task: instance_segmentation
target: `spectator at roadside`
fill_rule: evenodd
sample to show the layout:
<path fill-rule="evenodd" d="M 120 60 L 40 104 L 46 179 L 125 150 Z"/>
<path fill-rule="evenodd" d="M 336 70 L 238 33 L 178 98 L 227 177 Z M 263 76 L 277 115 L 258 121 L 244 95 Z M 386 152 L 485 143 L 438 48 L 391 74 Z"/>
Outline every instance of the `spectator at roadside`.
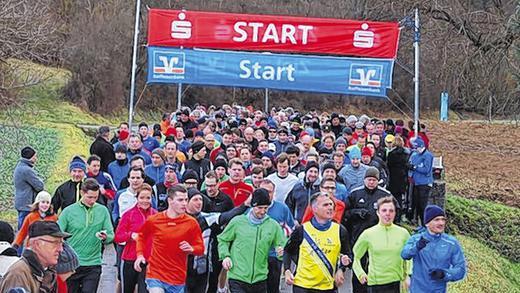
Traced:
<path fill-rule="evenodd" d="M 110 128 L 107 126 L 101 126 L 98 130 L 98 134 L 96 138 L 90 147 L 90 154 L 99 156 L 101 164 L 101 172 L 108 172 L 108 168 L 109 164 L 115 160 L 114 148 L 109 139 L 110 133 Z"/>
<path fill-rule="evenodd" d="M 38 192 L 42 191 L 44 188 L 44 182 L 33 168 L 37 161 L 37 153 L 31 146 L 26 146 L 21 151 L 21 157 L 14 170 L 13 176 L 14 188 L 14 196 L 15 208 L 18 212 L 18 230 L 21 227 L 25 218 L 30 212 L 31 206 Z"/>

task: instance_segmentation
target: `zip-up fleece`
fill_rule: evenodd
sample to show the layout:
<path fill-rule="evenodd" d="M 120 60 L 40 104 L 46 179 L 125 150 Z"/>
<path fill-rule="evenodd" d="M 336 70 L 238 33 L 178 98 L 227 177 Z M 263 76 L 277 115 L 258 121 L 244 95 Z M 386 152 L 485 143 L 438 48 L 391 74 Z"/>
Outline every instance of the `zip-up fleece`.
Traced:
<path fill-rule="evenodd" d="M 250 284 L 266 280 L 268 272 L 268 256 L 271 249 L 279 246 L 284 247 L 286 238 L 279 224 L 267 215 L 265 220 L 261 224 L 255 225 L 251 224 L 246 214 L 233 218 L 225 229 L 218 237 L 218 252 L 220 260 L 230 256 L 232 262 L 232 266 L 228 273 L 229 279 L 241 281 Z"/>
<path fill-rule="evenodd" d="M 67 240 L 68 244 L 74 249 L 78 256 L 80 266 L 102 265 L 101 240 L 96 237 L 96 233 L 105 230 L 108 238 L 102 243 L 108 244 L 112 242 L 114 238 L 114 232 L 109 213 L 106 207 L 96 203 L 89 209 L 80 201 L 69 206 L 63 210 L 58 220 L 58 223 L 62 231 L 72 234 Z"/>
<path fill-rule="evenodd" d="M 378 224 L 363 231 L 354 246 L 353 249 L 354 256 L 353 269 L 358 279 L 368 274 L 368 285 L 382 285 L 404 280 L 405 276 L 411 273 L 410 262 L 406 261 L 401 258 L 401 251 L 410 237 L 407 230 L 399 226 L 392 224 L 389 226 Z M 368 252 L 369 261 L 368 272 L 365 272 L 361 265 L 360 259 Z"/>

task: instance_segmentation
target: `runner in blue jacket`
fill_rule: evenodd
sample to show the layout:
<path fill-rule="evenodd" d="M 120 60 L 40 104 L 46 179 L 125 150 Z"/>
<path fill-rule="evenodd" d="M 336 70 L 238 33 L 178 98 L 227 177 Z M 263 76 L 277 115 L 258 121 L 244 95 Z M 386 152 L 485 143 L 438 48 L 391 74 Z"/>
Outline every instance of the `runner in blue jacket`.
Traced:
<path fill-rule="evenodd" d="M 411 237 L 407 242 L 401 253 L 401 257 L 406 260 L 413 259 L 413 271 L 412 271 L 410 292 L 417 293 L 435 293 L 446 292 L 447 286 L 447 282 L 458 281 L 463 279 L 466 273 L 466 264 L 464 255 L 461 247 L 457 240 L 452 236 L 444 233 L 446 222 L 445 213 L 441 208 L 435 205 L 430 205 L 426 207 L 424 215 L 424 222 L 427 227 Z"/>

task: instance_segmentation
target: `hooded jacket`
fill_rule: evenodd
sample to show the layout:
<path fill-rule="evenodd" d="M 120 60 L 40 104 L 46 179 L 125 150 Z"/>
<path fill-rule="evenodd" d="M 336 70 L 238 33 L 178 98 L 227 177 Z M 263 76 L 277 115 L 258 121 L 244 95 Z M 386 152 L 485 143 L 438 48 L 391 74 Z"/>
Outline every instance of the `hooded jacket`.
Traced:
<path fill-rule="evenodd" d="M 277 222 L 266 215 L 260 224 L 252 224 L 248 218 L 248 214 L 234 217 L 218 238 L 218 246 L 219 258 L 222 260 L 227 257 L 231 258 L 233 265 L 228 273 L 229 279 L 236 280 L 251 284 L 266 280 L 268 271 L 268 256 L 271 248 L 285 245 L 286 239 L 280 226 Z"/>
<path fill-rule="evenodd" d="M 426 149 L 421 153 L 416 151 L 411 154 L 409 161 L 410 165 L 414 168 L 409 172 L 409 176 L 411 176 L 413 180 L 415 185 L 429 185 L 433 184 L 433 154 Z"/>
<path fill-rule="evenodd" d="M 116 190 L 121 188 L 121 183 L 123 179 L 127 177 L 130 167 L 127 159 L 119 161 L 120 160 L 118 160 L 111 162 L 108 167 L 108 172 L 111 176 L 115 185 Z"/>
<path fill-rule="evenodd" d="M 21 211 L 29 211 L 31 210 L 30 206 L 33 202 L 36 196 L 36 194 L 44 189 L 44 184 L 43 180 L 39 177 L 34 169 L 34 165 L 29 159 L 21 158 L 16 166 L 14 170 L 13 178 L 15 190 L 15 206 L 16 210 Z"/>
<path fill-rule="evenodd" d="M 463 251 L 459 243 L 454 237 L 444 233 L 433 235 L 429 233 L 427 229 L 424 229 L 418 233 L 411 236 L 404 247 L 401 253 L 401 257 L 406 260 L 413 259 L 413 265 L 410 292 L 419 293 L 441 293 L 446 292 L 446 288 L 447 282 L 462 280 L 466 273 L 466 263 Z M 445 273 L 444 279 L 439 281 L 432 280 L 429 274 L 434 269 L 442 269 Z M 428 241 L 426 247 L 418 251 L 416 247 L 417 242 L 423 237 Z"/>

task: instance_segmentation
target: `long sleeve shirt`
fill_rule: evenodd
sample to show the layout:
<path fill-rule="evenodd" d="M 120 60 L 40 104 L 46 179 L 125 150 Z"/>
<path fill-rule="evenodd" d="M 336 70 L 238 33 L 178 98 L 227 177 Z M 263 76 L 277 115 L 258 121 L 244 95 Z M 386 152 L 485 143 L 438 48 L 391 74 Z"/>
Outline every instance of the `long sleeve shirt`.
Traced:
<path fill-rule="evenodd" d="M 410 236 L 407 230 L 399 226 L 392 224 L 388 226 L 379 224 L 363 231 L 353 247 L 354 258 L 353 267 L 354 272 L 359 279 L 368 275 L 368 285 L 382 285 L 403 280 L 407 275 L 411 273 L 409 262 L 403 260 L 399 254 Z M 369 261 L 368 272 L 365 272 L 361 264 L 361 259 L 368 251 Z"/>
<path fill-rule="evenodd" d="M 136 248 L 137 257 L 144 255 L 148 239 L 152 238 L 152 251 L 149 259 L 147 273 L 147 278 L 157 279 L 171 285 L 182 285 L 186 283 L 187 267 L 187 259 L 188 253 L 184 252 L 180 249 L 180 242 L 187 241 L 193 248 L 192 255 L 203 255 L 204 251 L 204 245 L 202 237 L 202 233 L 197 220 L 190 216 L 185 214 L 175 218 L 171 218 L 167 216 L 167 210 L 149 217 L 141 228 L 138 237 Z"/>
<path fill-rule="evenodd" d="M 457 240 L 453 237 L 444 233 L 435 235 L 430 234 L 425 228 L 422 232 L 415 234 L 408 240 L 401 253 L 401 257 L 405 259 L 413 259 L 413 267 L 410 292 L 426 293 L 427 292 L 446 292 L 446 283 L 449 281 L 457 281 L 463 279 L 466 273 L 466 262 L 462 248 Z M 436 269 L 442 269 L 445 273 L 445 278 L 440 281 L 431 280 L 429 272 Z M 429 241 L 427 245 L 422 250 L 418 251 L 416 247 L 417 243 L 422 237 Z"/>
<path fill-rule="evenodd" d="M 102 255 L 101 248 L 103 243 L 107 244 L 112 242 L 114 237 L 113 227 L 110 219 L 110 215 L 107 208 L 101 204 L 95 203 L 91 208 L 87 207 L 80 201 L 69 206 L 63 210 L 58 220 L 58 223 L 62 231 L 73 235 L 66 240 L 73 249 L 74 249 L 78 256 L 80 266 L 93 266 L 102 264 Z M 101 231 L 106 231 L 107 238 L 104 242 L 95 235 Z"/>

